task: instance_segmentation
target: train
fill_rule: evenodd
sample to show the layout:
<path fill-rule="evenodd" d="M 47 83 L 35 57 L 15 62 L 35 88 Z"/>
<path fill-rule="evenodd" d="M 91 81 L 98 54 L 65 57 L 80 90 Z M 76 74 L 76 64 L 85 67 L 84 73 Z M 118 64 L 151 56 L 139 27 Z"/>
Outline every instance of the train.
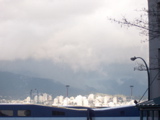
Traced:
<path fill-rule="evenodd" d="M 135 105 L 116 107 L 100 108 L 80 107 L 70 107 L 50 106 L 34 104 L 0 104 L 0 120 L 139 120 L 140 118 L 140 111 L 136 107 Z"/>

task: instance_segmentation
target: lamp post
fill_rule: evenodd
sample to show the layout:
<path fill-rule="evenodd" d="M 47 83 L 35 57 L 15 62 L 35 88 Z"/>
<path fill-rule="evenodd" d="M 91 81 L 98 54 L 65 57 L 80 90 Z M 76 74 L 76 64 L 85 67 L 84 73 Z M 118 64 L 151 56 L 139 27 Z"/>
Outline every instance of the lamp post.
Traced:
<path fill-rule="evenodd" d="M 132 85 L 130 85 L 131 91 L 131 101 L 132 99 L 132 94 L 133 92 L 132 91 L 134 86 Z"/>
<path fill-rule="evenodd" d="M 39 90 L 35 89 L 37 96 L 37 104 L 39 101 L 39 96 L 38 91 Z"/>
<path fill-rule="evenodd" d="M 66 84 L 67 94 L 67 106 L 68 104 L 68 88 L 71 86 L 67 85 Z"/>
<path fill-rule="evenodd" d="M 32 88 L 30 91 L 30 104 L 32 101 Z"/>
<path fill-rule="evenodd" d="M 66 85 L 67 91 L 67 98 L 68 96 L 68 91 L 69 85 Z"/>
<path fill-rule="evenodd" d="M 148 79 L 148 100 L 150 100 L 150 75 L 148 66 L 146 62 L 143 58 L 139 57 L 132 57 L 131 60 L 133 61 L 137 59 L 141 59 L 144 63 L 147 71 Z"/>

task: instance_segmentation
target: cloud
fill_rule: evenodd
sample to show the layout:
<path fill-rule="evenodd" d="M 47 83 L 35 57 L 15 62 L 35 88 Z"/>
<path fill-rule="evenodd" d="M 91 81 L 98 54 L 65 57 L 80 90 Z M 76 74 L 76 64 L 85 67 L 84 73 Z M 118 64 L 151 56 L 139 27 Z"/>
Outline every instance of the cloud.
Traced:
<path fill-rule="evenodd" d="M 46 60 L 38 60 L 29 59 L 27 60 L 4 61 L 0 61 L 0 71 L 7 71 L 12 72 L 18 74 L 24 75 L 41 78 L 45 78 L 53 80 L 60 82 L 65 85 L 69 83 L 70 87 L 75 87 L 81 89 L 87 89 L 92 88 L 96 90 L 91 92 L 96 92 L 112 94 L 127 94 L 131 93 L 125 90 L 127 89 L 128 91 L 130 85 L 134 85 L 136 89 L 136 95 L 141 95 L 147 88 L 147 72 L 145 71 L 134 71 L 133 68 L 135 67 L 134 62 L 130 61 L 130 63 L 129 64 L 125 63 L 119 64 L 121 63 L 107 65 L 103 65 L 101 69 L 101 71 L 87 71 L 81 70 L 74 72 L 69 66 L 65 64 L 53 64 L 52 61 Z"/>
<path fill-rule="evenodd" d="M 148 56 L 144 53 L 147 48 L 147 44 L 140 44 L 141 37 L 136 33 L 138 33 L 135 29 L 129 30 L 120 28 L 120 26 L 110 22 L 111 21 L 107 21 L 107 16 L 120 14 L 119 11 L 124 12 L 121 8 L 131 4 L 137 5 L 137 3 L 129 1 L 117 1 L 116 5 L 115 7 L 115 2 L 102 0 L 83 0 L 79 1 L 71 0 L 68 1 L 64 0 L 23 0 L 18 0 L 14 1 L 8 0 L 1 0 L 0 3 L 0 27 L 1 25 L 0 32 L 0 60 L 12 60 L 21 59 L 23 60 L 31 58 L 38 60 L 45 59 L 51 60 L 55 63 L 60 64 L 68 64 L 73 70 L 78 71 L 78 70 L 93 71 L 97 70 L 102 72 L 102 66 L 104 65 L 116 63 L 126 63 L 130 57 L 136 54 L 140 56 Z M 141 49 L 143 47 L 146 49 Z"/>

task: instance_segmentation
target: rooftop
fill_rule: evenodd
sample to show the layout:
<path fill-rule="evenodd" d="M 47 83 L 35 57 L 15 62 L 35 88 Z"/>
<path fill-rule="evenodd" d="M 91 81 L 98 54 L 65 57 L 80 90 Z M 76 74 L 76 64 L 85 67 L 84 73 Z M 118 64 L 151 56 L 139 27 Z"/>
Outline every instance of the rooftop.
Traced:
<path fill-rule="evenodd" d="M 138 103 L 136 106 L 139 108 L 144 110 L 145 108 L 145 110 L 148 109 L 160 109 L 160 97 L 156 97 L 158 98 L 154 98 L 153 100 L 146 101 L 141 103 Z"/>

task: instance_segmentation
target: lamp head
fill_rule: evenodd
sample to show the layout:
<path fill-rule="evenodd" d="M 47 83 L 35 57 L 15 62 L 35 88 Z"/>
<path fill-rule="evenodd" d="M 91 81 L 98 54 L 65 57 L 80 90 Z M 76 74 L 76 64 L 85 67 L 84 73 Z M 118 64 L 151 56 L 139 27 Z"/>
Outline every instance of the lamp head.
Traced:
<path fill-rule="evenodd" d="M 130 87 L 135 87 L 132 85 L 130 85 Z"/>
<path fill-rule="evenodd" d="M 68 85 L 66 85 L 66 87 L 71 87 Z"/>
<path fill-rule="evenodd" d="M 133 61 L 137 59 L 136 57 L 135 57 L 129 58 Z"/>

